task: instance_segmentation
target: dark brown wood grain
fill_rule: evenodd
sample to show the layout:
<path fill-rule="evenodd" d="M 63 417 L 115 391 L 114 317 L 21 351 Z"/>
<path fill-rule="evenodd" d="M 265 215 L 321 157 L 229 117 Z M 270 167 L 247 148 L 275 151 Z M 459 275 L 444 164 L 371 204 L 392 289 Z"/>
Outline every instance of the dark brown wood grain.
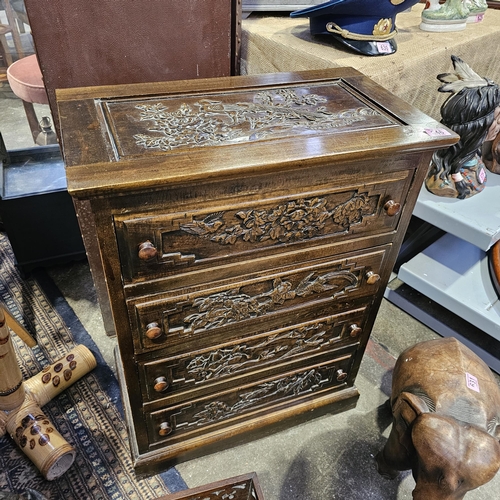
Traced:
<path fill-rule="evenodd" d="M 498 296 L 500 296 L 500 243 L 497 242 L 489 249 L 488 254 L 488 262 L 491 279 L 494 288 Z"/>
<path fill-rule="evenodd" d="M 241 0 L 213 0 L 209 2 L 165 0 L 124 0 L 104 3 L 99 0 L 87 0 L 84 7 L 80 0 L 25 0 L 29 23 L 56 127 L 59 132 L 59 121 L 55 95 L 56 89 L 89 86 L 164 81 L 234 75 L 239 74 L 239 56 L 241 41 Z"/>
<path fill-rule="evenodd" d="M 264 500 L 264 498 L 256 473 L 250 473 L 222 480 L 198 487 L 161 497 L 157 500 L 197 500 L 202 498 L 205 500 L 216 500 L 225 496 L 234 500 Z"/>
<path fill-rule="evenodd" d="M 170 465 L 264 433 L 326 412 L 333 413 L 354 407 L 359 394 L 354 383 L 379 306 L 433 151 L 457 141 L 455 133 L 432 134 L 443 127 L 351 68 L 319 71 L 64 90 L 57 92 L 68 185 L 82 220 L 97 289 L 105 291 L 103 313 L 109 310 L 118 337 L 118 365 L 135 469 L 139 476 L 156 472 Z"/>

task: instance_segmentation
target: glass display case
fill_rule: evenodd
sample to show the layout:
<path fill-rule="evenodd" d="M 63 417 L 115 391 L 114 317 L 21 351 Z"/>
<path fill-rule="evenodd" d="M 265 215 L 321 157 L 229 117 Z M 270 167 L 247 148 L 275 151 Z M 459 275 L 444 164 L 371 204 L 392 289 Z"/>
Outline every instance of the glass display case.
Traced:
<path fill-rule="evenodd" d="M 11 243 L 18 267 L 24 275 L 37 267 L 61 263 L 68 261 L 85 258 L 85 252 L 72 201 L 66 189 L 66 179 L 63 162 L 61 158 L 59 146 L 51 146 L 12 151 L 2 157 L 0 164 L 0 218 Z"/>

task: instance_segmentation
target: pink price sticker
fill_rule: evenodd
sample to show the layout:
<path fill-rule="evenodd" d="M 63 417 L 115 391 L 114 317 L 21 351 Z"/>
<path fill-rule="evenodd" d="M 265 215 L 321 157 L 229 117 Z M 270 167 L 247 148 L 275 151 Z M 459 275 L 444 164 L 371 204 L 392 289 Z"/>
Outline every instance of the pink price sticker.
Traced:
<path fill-rule="evenodd" d="M 376 42 L 377 50 L 378 48 L 379 53 L 384 53 L 388 54 L 392 53 L 393 50 L 391 44 L 387 42 Z"/>
<path fill-rule="evenodd" d="M 486 179 L 486 174 L 485 170 L 481 168 L 479 172 L 478 173 L 478 178 L 480 183 L 483 185 Z"/>
<path fill-rule="evenodd" d="M 437 137 L 450 136 L 451 134 L 450 132 L 445 129 L 441 128 L 437 128 L 439 129 L 424 129 L 425 133 L 432 137 Z"/>
<path fill-rule="evenodd" d="M 466 383 L 468 388 L 475 391 L 479 393 L 480 392 L 478 380 L 476 377 L 466 372 Z"/>

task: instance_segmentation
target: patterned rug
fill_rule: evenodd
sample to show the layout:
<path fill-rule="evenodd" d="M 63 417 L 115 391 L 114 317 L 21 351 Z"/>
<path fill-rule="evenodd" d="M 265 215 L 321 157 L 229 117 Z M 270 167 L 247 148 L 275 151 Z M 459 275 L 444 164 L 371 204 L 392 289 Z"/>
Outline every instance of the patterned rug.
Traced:
<path fill-rule="evenodd" d="M 27 378 L 39 372 L 42 368 L 58 359 L 78 344 L 84 344 L 92 351 L 99 365 L 92 371 L 44 406 L 43 411 L 55 425 L 60 434 L 77 449 L 75 462 L 67 472 L 54 481 L 46 481 L 32 463 L 6 434 L 0 439 L 0 492 L 24 493 L 28 488 L 39 492 L 48 499 L 87 500 L 153 499 L 165 494 L 183 489 L 187 487 L 174 467 L 165 473 L 142 480 L 136 480 L 129 453 L 127 432 L 120 409 L 121 405 L 118 383 L 112 371 L 106 364 L 96 346 L 54 284 L 43 271 L 28 279 L 22 279 L 15 266 L 13 253 L 6 235 L 0 232 L 0 301 L 23 326 L 36 336 L 38 345 L 31 350 L 16 335 L 12 335 L 23 376 Z"/>

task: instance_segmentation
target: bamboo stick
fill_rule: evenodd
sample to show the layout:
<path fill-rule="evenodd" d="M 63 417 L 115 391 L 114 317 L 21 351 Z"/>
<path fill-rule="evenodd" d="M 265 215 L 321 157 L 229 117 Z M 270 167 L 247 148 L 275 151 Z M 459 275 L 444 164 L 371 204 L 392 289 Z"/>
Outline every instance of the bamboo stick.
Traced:
<path fill-rule="evenodd" d="M 82 345 L 78 345 L 60 359 L 45 368 L 40 372 L 29 379 L 21 383 L 23 399 L 20 404 L 8 413 L 0 410 L 0 437 L 8 432 L 12 438 L 36 466 L 47 480 L 56 479 L 66 472 L 73 463 L 76 453 L 74 449 L 59 433 L 40 408 L 92 370 L 97 364 L 94 356 L 88 348 Z M 20 374 L 14 351 L 7 351 L 7 358 L 0 358 L 0 385 L 8 365 L 4 363 L 5 359 L 13 359 Z M 0 339 L 7 328 L 5 324 L 5 315 L 0 331 Z"/>

